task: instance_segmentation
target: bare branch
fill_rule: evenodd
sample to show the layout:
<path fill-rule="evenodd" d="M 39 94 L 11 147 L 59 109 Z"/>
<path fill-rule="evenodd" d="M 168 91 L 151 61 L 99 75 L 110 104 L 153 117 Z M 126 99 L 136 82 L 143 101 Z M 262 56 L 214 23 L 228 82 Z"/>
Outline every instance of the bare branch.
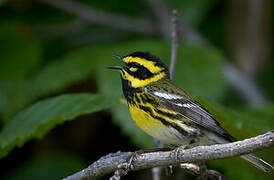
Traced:
<path fill-rule="evenodd" d="M 244 67 L 245 72 L 252 78 L 255 78 L 258 72 L 259 67 L 259 63 L 258 62 L 260 61 L 259 56 L 260 44 L 258 40 L 259 40 L 259 33 L 261 17 L 260 17 L 262 13 L 263 8 L 263 1 L 261 0 L 253 0 L 245 2 L 247 3 L 248 14 L 246 17 L 247 24 L 246 28 L 246 32 L 247 48 L 248 49 L 245 61 Z"/>
<path fill-rule="evenodd" d="M 150 8 L 154 14 L 156 18 L 158 26 L 161 31 L 161 34 L 168 40 L 169 40 L 171 36 L 170 37 L 171 31 L 171 27 L 170 29 L 171 23 L 169 17 L 170 16 L 170 12 L 166 5 L 163 1 L 159 0 L 143 0 Z"/>
<path fill-rule="evenodd" d="M 175 66 L 177 58 L 179 42 L 178 37 L 178 26 L 177 28 L 178 20 L 178 15 L 177 10 L 173 10 L 172 13 L 172 43 L 171 56 L 170 73 L 170 77 L 172 81 L 174 78 L 174 74 Z"/>
<path fill-rule="evenodd" d="M 256 151 L 273 146 L 274 146 L 274 130 L 262 135 L 241 141 L 226 144 L 222 144 L 207 146 L 198 146 L 191 149 L 184 150 L 182 148 L 175 151 L 144 153 L 136 156 L 132 164 L 133 166 L 131 170 L 135 171 L 143 169 L 146 169 L 158 166 L 177 165 L 180 163 L 203 161 L 232 157 L 250 153 Z M 131 152 L 118 152 L 116 153 L 110 154 L 101 158 L 97 161 L 92 164 L 87 168 L 69 177 L 65 178 L 65 180 L 73 180 L 92 179 L 96 177 L 102 176 L 112 172 L 116 171 L 121 164 L 126 163 L 133 153 Z"/>
<path fill-rule="evenodd" d="M 111 27 L 128 31 L 136 33 L 142 33 L 152 35 L 158 34 L 158 31 L 157 31 L 155 26 L 151 22 L 144 19 L 139 19 L 141 18 L 136 19 L 123 15 L 116 14 L 112 13 L 109 13 L 95 9 L 89 6 L 87 6 L 81 3 L 71 0 L 40 0 L 40 1 L 57 8 L 69 13 L 75 15 L 84 20 L 87 22 L 95 24 L 108 26 Z"/>

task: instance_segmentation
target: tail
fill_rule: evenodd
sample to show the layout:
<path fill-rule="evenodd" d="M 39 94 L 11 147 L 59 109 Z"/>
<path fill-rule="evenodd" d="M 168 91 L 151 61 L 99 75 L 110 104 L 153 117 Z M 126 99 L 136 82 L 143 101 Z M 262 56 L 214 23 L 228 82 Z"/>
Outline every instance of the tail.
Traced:
<path fill-rule="evenodd" d="M 252 154 L 246 154 L 248 155 L 244 155 L 240 157 L 242 158 L 249 162 L 257 168 L 265 172 L 269 172 L 273 171 L 274 168 L 270 164 L 256 156 Z"/>

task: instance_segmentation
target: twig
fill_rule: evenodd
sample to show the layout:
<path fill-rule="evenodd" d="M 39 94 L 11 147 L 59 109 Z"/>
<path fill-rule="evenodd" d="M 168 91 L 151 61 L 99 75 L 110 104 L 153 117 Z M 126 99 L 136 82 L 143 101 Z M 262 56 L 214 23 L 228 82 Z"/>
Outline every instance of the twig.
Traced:
<path fill-rule="evenodd" d="M 178 29 L 177 25 L 178 21 L 178 15 L 177 10 L 173 10 L 172 13 L 172 43 L 171 56 L 170 73 L 170 77 L 172 81 L 174 78 L 174 74 L 175 66 L 177 59 L 178 49 L 179 43 L 178 36 L 179 38 L 178 33 Z"/>
<path fill-rule="evenodd" d="M 150 8 L 154 14 L 156 18 L 158 26 L 161 32 L 162 36 L 166 38 L 168 40 L 170 40 L 171 34 L 171 30 L 170 25 L 171 27 L 170 16 L 170 12 L 166 5 L 163 1 L 159 0 L 143 0 Z"/>
<path fill-rule="evenodd" d="M 129 168 L 125 168 L 121 166 L 123 166 L 123 163 L 120 167 L 119 165 L 118 168 L 114 173 L 114 175 L 108 180 L 120 180 L 122 177 L 123 176 L 127 175 L 128 171 L 129 173 Z M 127 164 L 124 165 L 127 166 Z"/>
<path fill-rule="evenodd" d="M 193 163 L 182 163 L 181 165 L 180 163 L 180 168 L 184 169 L 183 170 L 195 175 L 200 175 L 200 167 L 197 165 Z M 228 178 L 227 178 L 222 174 L 221 173 L 214 170 L 207 169 L 205 173 L 206 173 L 208 178 L 210 179 L 223 180 L 228 180 Z"/>
<path fill-rule="evenodd" d="M 164 2 L 160 0 L 145 0 L 149 6 L 150 6 L 156 17 L 161 27 L 161 30 L 164 37 L 168 38 L 170 35 L 170 24 L 171 26 L 171 47 L 171 56 L 170 73 L 170 77 L 173 81 L 175 66 L 177 58 L 179 42 L 179 36 L 178 17 L 178 13 L 176 9 L 172 10 L 171 21 L 168 19 L 169 15 L 169 11 L 166 7 Z"/>
<path fill-rule="evenodd" d="M 151 22 L 144 19 L 139 19 L 141 18 L 136 19 L 123 15 L 116 14 L 112 13 L 109 13 L 102 11 L 72 0 L 40 0 L 40 1 L 52 6 L 79 17 L 87 22 L 95 24 L 107 26 L 116 28 L 136 33 L 142 33 L 151 35 L 155 35 L 158 32 Z"/>
<path fill-rule="evenodd" d="M 263 5 L 263 1 L 259 0 L 253 0 L 245 2 L 247 3 L 247 10 L 246 23 L 247 21 L 246 29 L 246 33 L 247 47 L 247 51 L 244 67 L 245 72 L 252 78 L 255 79 L 256 76 L 258 72 L 259 67 L 259 63 L 257 63 L 261 60 L 259 58 L 260 44 L 258 40 L 259 38 L 259 31 L 261 23 L 260 21 L 261 19 L 262 9 Z"/>
<path fill-rule="evenodd" d="M 158 166 L 177 165 L 178 163 L 193 162 L 204 161 L 232 157 L 250 153 L 256 151 L 273 146 L 274 146 L 274 130 L 262 135 L 261 135 L 241 141 L 226 144 L 222 144 L 207 146 L 198 146 L 191 149 L 184 150 L 182 148 L 176 151 L 177 156 L 175 155 L 175 151 L 144 153 L 136 156 L 133 161 L 131 170 L 135 171 L 143 169 L 146 169 Z M 65 178 L 65 180 L 73 180 L 92 179 L 96 177 L 102 176 L 112 172 L 116 171 L 121 164 L 126 163 L 132 154 L 132 152 L 117 152 L 119 153 L 110 154 L 106 156 L 101 158 L 97 161 L 92 164 L 87 168 L 69 177 Z"/>

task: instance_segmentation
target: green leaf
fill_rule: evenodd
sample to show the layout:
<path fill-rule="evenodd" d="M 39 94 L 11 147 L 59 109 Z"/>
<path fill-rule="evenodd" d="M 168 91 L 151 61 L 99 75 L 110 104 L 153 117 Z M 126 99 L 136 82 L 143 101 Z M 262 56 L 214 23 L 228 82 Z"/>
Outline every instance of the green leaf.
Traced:
<path fill-rule="evenodd" d="M 84 48 L 77 50 L 67 54 L 63 57 L 59 59 L 53 60 L 53 62 L 49 64 L 44 68 L 35 76 L 29 80 L 29 87 L 31 87 L 31 92 L 36 92 L 37 96 L 47 95 L 49 93 L 64 89 L 70 85 L 80 81 L 88 78 L 91 74 L 97 65 L 97 61 L 93 58 L 94 56 L 92 51 L 90 51 L 90 48 Z"/>
<path fill-rule="evenodd" d="M 1 90 L 4 95 L 2 96 L 3 100 L 1 105 L 0 103 L 0 108 L 3 107 L 3 115 L 6 120 L 10 118 L 15 112 L 23 108 L 27 104 L 40 97 L 62 90 L 71 85 L 80 81 L 87 79 L 91 74 L 96 66 L 96 62 L 93 58 L 92 54 L 88 48 L 83 48 L 67 54 L 63 57 L 59 59 L 54 60 L 43 68 L 35 75 L 25 81 L 21 83 L 13 84 L 2 84 Z"/>
<path fill-rule="evenodd" d="M 24 35 L 15 30 L 19 28 L 14 24 L 2 23 L 0 31 L 0 42 L 5 42 L 0 44 L 0 106 L 0 113 L 6 113 L 11 112 L 14 107 L 20 107 L 22 99 L 26 98 L 24 92 L 26 87 L 23 82 L 26 79 L 38 68 L 41 62 L 42 58 L 42 49 L 40 43 L 24 36 Z"/>
<path fill-rule="evenodd" d="M 110 99 L 105 96 L 96 94 L 71 94 L 67 95 L 63 95 L 38 102 L 19 113 L 11 120 L 6 124 L 0 134 L 0 158 L 8 154 L 13 148 L 17 146 L 22 146 L 26 142 L 34 138 L 40 138 L 46 134 L 49 130 L 53 128 L 58 124 L 60 124 L 68 120 L 71 120 L 80 115 L 94 112 L 102 110 L 110 107 L 111 103 Z"/>

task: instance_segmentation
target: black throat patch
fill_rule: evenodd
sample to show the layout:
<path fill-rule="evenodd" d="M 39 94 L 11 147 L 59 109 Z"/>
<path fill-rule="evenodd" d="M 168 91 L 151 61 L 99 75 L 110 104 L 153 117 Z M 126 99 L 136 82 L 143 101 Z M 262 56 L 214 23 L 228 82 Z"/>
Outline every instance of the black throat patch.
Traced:
<path fill-rule="evenodd" d="M 122 87 L 123 93 L 125 97 L 126 98 L 128 103 L 133 103 L 133 98 L 135 93 L 140 92 L 140 88 L 135 88 L 131 87 L 129 83 L 130 83 L 129 81 L 124 79 L 121 76 L 122 83 Z"/>

